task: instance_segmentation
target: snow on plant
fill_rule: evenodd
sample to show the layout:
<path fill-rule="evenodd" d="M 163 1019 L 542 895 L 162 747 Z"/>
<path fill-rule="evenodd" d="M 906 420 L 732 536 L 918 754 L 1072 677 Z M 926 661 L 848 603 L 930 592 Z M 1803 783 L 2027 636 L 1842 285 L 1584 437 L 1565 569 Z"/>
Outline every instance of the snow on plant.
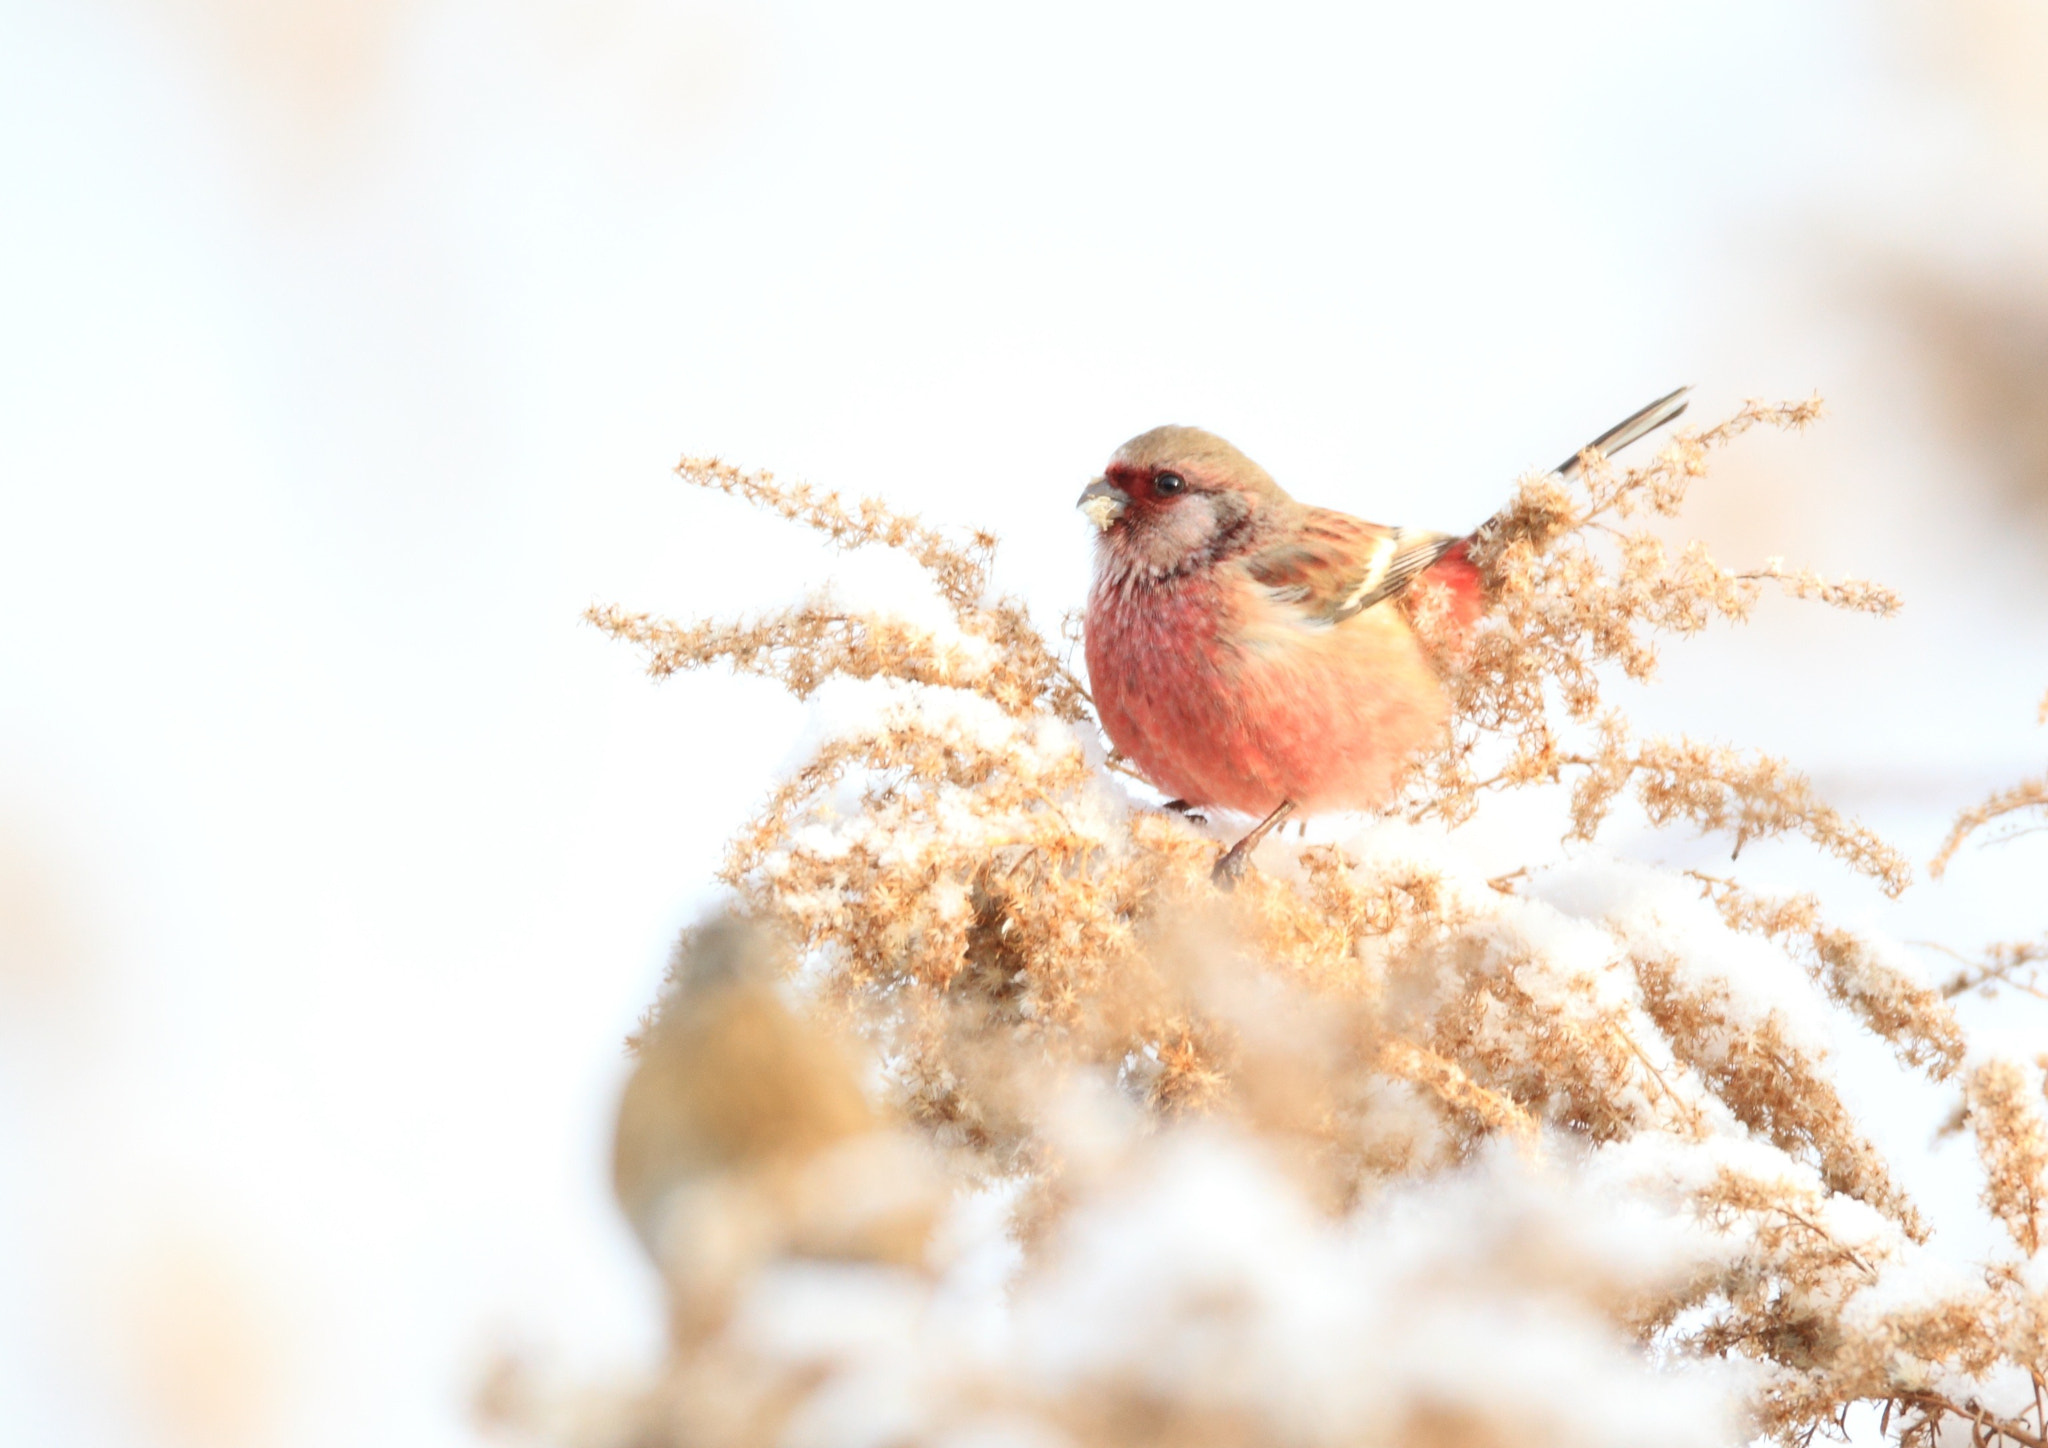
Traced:
<path fill-rule="evenodd" d="M 1802 1443 L 1865 1403 L 1900 1442 L 2044 1442 L 2043 1096 L 2037 1067 L 1974 1052 L 1947 1003 L 1891 945 L 1831 925 L 1817 900 L 1589 858 L 1481 878 L 1460 841 L 1492 791 L 1568 783 L 1570 832 L 1588 840 L 1629 793 L 1651 820 L 1751 839 L 1800 836 L 1897 894 L 1911 877 L 1898 853 L 1827 806 L 1785 762 L 1676 739 L 1638 739 L 1601 691 L 1609 676 L 1650 677 L 1656 638 L 1747 615 L 1764 586 L 1879 615 L 1896 605 L 1883 589 L 1766 566 L 1739 572 L 1622 526 L 1636 512 L 1675 513 L 1712 451 L 1754 425 L 1804 426 L 1811 404 L 1750 407 L 1625 471 L 1590 453 L 1576 477 L 1531 476 L 1474 546 L 1494 607 L 1450 676 L 1457 724 L 1393 811 L 1343 844 L 1269 843 L 1234 894 L 1210 887 L 1217 838 L 1132 793 L 1095 733 L 1086 688 L 1016 600 L 990 592 L 993 538 L 953 539 L 890 510 L 697 458 L 678 472 L 855 547 L 894 547 L 922 566 L 948 613 L 938 626 L 851 611 L 822 598 L 754 621 L 681 625 L 602 607 L 592 621 L 645 649 L 656 675 L 722 664 L 777 679 L 801 698 L 836 680 L 864 681 L 873 707 L 825 739 L 733 841 L 722 872 L 737 916 L 807 993 L 744 997 L 860 1040 L 869 1066 L 842 1068 L 833 1100 L 865 1069 L 884 1109 L 801 1139 L 717 1126 L 749 1092 L 803 1117 L 794 1032 L 745 1026 L 744 1071 L 663 1075 L 698 1104 L 644 1114 L 669 1039 L 703 1039 L 737 996 L 705 993 L 704 936 L 688 938 L 643 1040 L 635 1150 L 666 1174 L 623 1183 L 676 1304 L 674 1351 L 657 1379 L 551 1428 L 556 1440 L 657 1444 L 1736 1443 L 1757 1432 Z M 1848 1030 L 1882 1037 L 1902 1067 L 1958 1089 L 2008 1251 L 1993 1262 L 1951 1261 L 1835 1084 L 1831 1047 Z M 904 1160 L 898 1121 L 916 1129 L 931 1171 L 856 1166 Z M 910 1254 L 902 1232 L 951 1217 Z M 1407 602 L 1426 632 L 1433 599 Z"/>

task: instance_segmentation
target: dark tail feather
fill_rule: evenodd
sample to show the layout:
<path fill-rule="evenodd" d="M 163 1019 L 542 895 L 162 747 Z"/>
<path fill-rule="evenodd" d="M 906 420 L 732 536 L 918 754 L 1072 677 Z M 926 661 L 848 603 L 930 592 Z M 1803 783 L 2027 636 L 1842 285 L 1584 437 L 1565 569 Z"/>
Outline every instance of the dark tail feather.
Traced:
<path fill-rule="evenodd" d="M 1690 385 L 1680 388 L 1642 408 L 1589 443 L 1585 447 L 1597 449 L 1605 456 L 1611 456 L 1653 431 L 1676 419 L 1687 409 Z M 1568 478 L 1580 468 L 1583 447 L 1558 466 L 1554 471 Z"/>
<path fill-rule="evenodd" d="M 1604 456 L 1610 456 L 1680 416 L 1689 406 L 1687 395 L 1691 389 L 1689 385 L 1679 388 L 1642 408 L 1589 443 L 1586 447 L 1600 450 Z M 1568 479 L 1580 470 L 1584 447 L 1553 470 Z M 1463 541 L 1471 543 L 1484 537 L 1499 524 L 1502 516 L 1498 514 L 1480 526 Z"/>
<path fill-rule="evenodd" d="M 1481 607 L 1482 580 L 1466 554 L 1467 547 L 1497 525 L 1498 515 L 1466 537 L 1395 530 L 1395 553 L 1374 586 L 1347 600 L 1331 619 L 1341 621 L 1389 599 L 1401 596 L 1417 578 L 1442 565 L 1442 577 L 1463 625 L 1469 626 Z M 1585 449 L 1597 449 L 1608 457 L 1677 418 L 1687 409 L 1688 384 L 1646 406 L 1599 436 L 1554 469 L 1567 479 L 1578 471 Z"/>

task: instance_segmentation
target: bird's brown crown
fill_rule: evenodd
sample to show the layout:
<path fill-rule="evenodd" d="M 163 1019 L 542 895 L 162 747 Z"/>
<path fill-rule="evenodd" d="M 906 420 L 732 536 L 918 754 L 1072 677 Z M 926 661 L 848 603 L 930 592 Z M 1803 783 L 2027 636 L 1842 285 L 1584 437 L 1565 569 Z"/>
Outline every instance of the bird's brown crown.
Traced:
<path fill-rule="evenodd" d="M 1199 428 L 1167 424 L 1138 435 L 1117 449 L 1105 474 L 1120 483 L 1126 476 L 1147 477 L 1161 471 L 1175 471 L 1187 476 L 1192 483 L 1281 496 L 1287 496 L 1267 472 L 1228 441 Z"/>

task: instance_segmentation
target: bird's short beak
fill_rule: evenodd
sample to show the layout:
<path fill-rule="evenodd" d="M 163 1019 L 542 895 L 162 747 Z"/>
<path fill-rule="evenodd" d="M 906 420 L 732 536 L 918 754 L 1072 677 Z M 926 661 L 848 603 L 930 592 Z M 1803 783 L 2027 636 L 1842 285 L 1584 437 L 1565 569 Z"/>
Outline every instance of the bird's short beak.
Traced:
<path fill-rule="evenodd" d="M 1106 532 L 1119 520 L 1129 506 L 1128 496 L 1104 478 L 1097 478 L 1089 484 L 1080 496 L 1077 506 L 1099 530 Z"/>

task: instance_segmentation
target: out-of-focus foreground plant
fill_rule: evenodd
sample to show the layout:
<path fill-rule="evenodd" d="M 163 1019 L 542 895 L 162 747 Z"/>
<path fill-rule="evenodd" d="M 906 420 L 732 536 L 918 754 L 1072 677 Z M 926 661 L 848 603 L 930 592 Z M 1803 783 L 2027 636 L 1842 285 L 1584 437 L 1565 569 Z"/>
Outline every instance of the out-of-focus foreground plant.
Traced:
<path fill-rule="evenodd" d="M 571 1444 L 1715 1444 L 1833 1432 L 1858 1405 L 1898 1440 L 2044 1443 L 2043 1076 L 2035 1063 L 1974 1052 L 1946 1001 L 1892 945 L 1833 926 L 1815 899 L 1763 897 L 1729 876 L 1682 875 L 1590 856 L 1485 877 L 1469 861 L 1492 791 L 1567 784 L 1569 833 L 1589 841 L 1627 797 L 1654 823 L 1808 841 L 1897 894 L 1908 866 L 1779 761 L 1679 739 L 1638 739 L 1601 685 L 1654 673 L 1654 639 L 1746 616 L 1766 586 L 1877 614 L 1895 606 L 1882 588 L 1668 551 L 1634 515 L 1676 513 L 1711 451 L 1754 425 L 1801 426 L 1815 405 L 1754 406 L 1626 471 L 1592 454 L 1575 478 L 1530 477 L 1475 547 L 1496 604 L 1451 677 L 1458 724 L 1394 811 L 1341 845 L 1268 843 L 1234 895 L 1209 886 L 1218 837 L 1127 788 L 1093 728 L 1086 688 L 1016 600 L 990 592 L 991 537 L 957 542 L 912 518 L 704 459 L 678 472 L 853 546 L 897 548 L 925 569 L 948 617 L 925 625 L 814 601 L 761 619 L 682 625 L 602 607 L 592 620 L 646 650 L 655 675 L 724 664 L 808 694 L 826 685 L 862 691 L 868 707 L 775 789 L 725 860 L 732 914 L 684 938 L 620 1115 L 619 1194 L 669 1284 L 673 1348 L 664 1366 L 625 1388 L 571 1393 L 508 1369 L 486 1395 L 495 1421 Z M 1982 1206 L 2004 1247 L 1982 1262 L 1947 1256 L 1839 1089 L 1831 1043 L 1845 1031 L 1881 1037 L 1899 1066 L 1956 1089 L 1984 1171 Z"/>

